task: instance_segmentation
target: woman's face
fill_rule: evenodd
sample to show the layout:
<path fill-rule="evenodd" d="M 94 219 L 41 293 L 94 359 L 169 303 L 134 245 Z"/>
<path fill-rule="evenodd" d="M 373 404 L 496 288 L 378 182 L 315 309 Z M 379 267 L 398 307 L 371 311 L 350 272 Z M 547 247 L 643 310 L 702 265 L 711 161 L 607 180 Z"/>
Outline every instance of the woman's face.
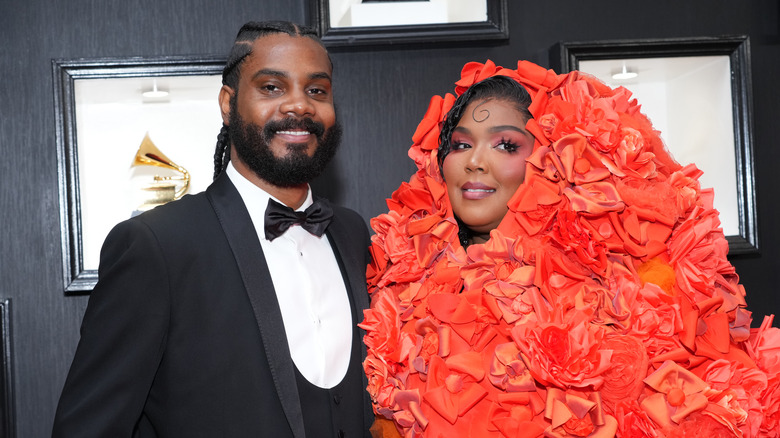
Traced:
<path fill-rule="evenodd" d="M 460 121 L 453 132 L 451 141 L 452 149 L 443 161 L 442 170 L 454 213 L 473 233 L 473 243 L 484 243 L 489 237 L 490 231 L 498 226 L 508 210 L 507 204 L 525 178 L 526 160 L 533 151 L 534 137 L 525 130 L 526 118 L 515 108 L 514 104 L 506 100 L 482 99 L 470 103 L 465 109 Z"/>

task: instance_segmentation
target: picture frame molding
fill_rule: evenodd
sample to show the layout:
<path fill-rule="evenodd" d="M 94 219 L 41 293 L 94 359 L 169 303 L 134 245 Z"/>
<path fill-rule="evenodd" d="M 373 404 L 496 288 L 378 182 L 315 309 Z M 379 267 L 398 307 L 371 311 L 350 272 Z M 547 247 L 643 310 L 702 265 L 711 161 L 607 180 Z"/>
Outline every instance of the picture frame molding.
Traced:
<path fill-rule="evenodd" d="M 13 371 L 13 367 L 11 317 L 11 300 L 7 298 L 0 300 L 0 353 L 1 357 L 0 362 L 2 366 L 0 370 L 0 436 L 11 438 L 16 437 L 15 420 L 15 413 Z"/>
<path fill-rule="evenodd" d="M 729 246 L 729 256 L 748 254 L 755 254 L 759 252 L 759 237 L 757 219 L 756 193 L 753 158 L 752 93 L 752 84 L 749 37 L 745 35 L 723 36 L 681 38 L 610 40 L 559 42 L 553 47 L 550 53 L 551 68 L 560 73 L 566 73 L 578 69 L 580 61 L 593 60 L 651 58 L 694 56 L 712 56 L 725 55 L 729 57 L 731 69 L 731 90 L 737 187 L 739 234 L 726 236 Z"/>
<path fill-rule="evenodd" d="M 405 44 L 465 43 L 475 41 L 500 41 L 509 39 L 507 8 L 507 0 L 486 0 L 487 12 L 487 20 L 483 22 L 473 22 L 434 24 L 333 28 L 330 24 L 330 0 L 309 0 L 309 12 L 310 22 L 326 46 L 340 48 L 350 47 L 387 46 Z"/>
<path fill-rule="evenodd" d="M 62 260 L 64 293 L 69 294 L 87 294 L 94 288 L 98 278 L 97 270 L 85 268 L 83 261 L 81 203 L 79 191 L 79 167 L 76 120 L 75 80 L 88 79 L 207 75 L 221 74 L 226 61 L 226 57 L 208 56 L 167 56 L 153 57 L 52 59 L 58 177 L 58 187 Z"/>

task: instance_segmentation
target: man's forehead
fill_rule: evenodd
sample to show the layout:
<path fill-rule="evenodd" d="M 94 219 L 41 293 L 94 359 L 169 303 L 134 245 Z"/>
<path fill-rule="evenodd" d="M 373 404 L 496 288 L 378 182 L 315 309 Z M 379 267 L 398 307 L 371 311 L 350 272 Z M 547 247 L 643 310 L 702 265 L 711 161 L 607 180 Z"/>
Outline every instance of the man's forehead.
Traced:
<path fill-rule="evenodd" d="M 331 62 L 325 48 L 314 39 L 303 36 L 292 36 L 285 34 L 273 34 L 257 38 L 252 44 L 252 49 L 245 63 L 245 67 L 249 65 L 252 71 L 247 72 L 253 76 L 262 71 L 272 72 L 299 73 L 314 77 L 321 77 L 326 76 L 329 80 L 332 70 Z"/>

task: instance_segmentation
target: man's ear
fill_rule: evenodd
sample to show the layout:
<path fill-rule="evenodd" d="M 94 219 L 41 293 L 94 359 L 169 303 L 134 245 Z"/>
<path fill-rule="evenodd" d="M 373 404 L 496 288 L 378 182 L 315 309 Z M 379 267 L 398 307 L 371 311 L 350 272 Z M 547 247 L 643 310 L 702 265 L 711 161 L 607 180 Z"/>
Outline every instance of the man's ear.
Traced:
<path fill-rule="evenodd" d="M 226 85 L 223 85 L 220 90 L 218 99 L 222 118 L 225 125 L 229 125 L 230 115 L 230 101 L 235 92 L 232 88 Z"/>

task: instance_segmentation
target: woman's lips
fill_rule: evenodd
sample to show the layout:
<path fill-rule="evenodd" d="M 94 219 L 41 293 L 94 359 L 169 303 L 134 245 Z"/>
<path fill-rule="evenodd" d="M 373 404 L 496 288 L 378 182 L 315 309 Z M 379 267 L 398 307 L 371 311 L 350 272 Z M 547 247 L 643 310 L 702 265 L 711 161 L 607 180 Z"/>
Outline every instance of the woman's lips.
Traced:
<path fill-rule="evenodd" d="M 481 183 L 475 182 L 467 182 L 461 187 L 463 199 L 474 200 L 478 200 L 483 199 L 490 196 L 495 193 L 495 189 L 491 187 Z"/>

